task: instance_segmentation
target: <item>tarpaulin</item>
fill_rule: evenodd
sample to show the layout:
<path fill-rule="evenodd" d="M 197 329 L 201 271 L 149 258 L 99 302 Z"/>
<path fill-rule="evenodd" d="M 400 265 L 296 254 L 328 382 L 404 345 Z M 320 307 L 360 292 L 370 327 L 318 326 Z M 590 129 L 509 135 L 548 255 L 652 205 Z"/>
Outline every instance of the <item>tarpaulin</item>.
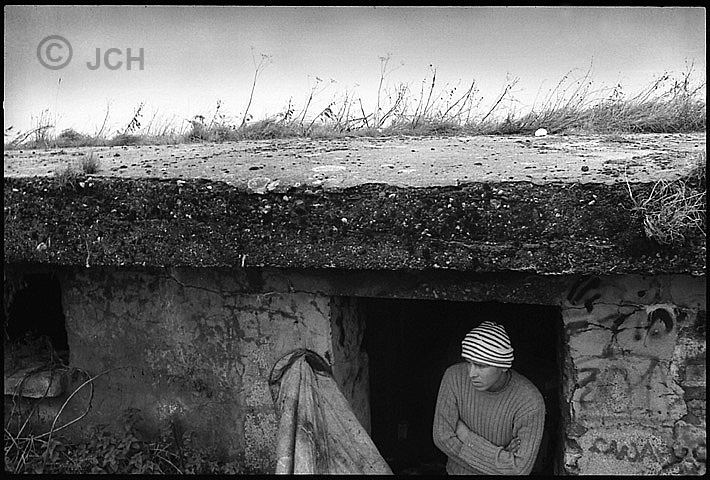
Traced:
<path fill-rule="evenodd" d="M 332 370 L 326 361 L 315 352 L 305 349 L 299 349 L 287 354 L 277 361 L 272 369 L 269 380 L 271 392 L 279 418 L 276 447 L 276 474 L 392 474 L 391 470 L 358 420 L 332 376 Z"/>

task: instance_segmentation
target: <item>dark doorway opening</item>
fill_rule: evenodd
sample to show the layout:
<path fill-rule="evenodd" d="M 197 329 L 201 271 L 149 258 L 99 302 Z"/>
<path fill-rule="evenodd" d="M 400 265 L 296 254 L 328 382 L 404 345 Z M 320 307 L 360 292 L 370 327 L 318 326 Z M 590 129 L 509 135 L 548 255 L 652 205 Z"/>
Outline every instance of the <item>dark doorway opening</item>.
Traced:
<path fill-rule="evenodd" d="M 545 399 L 546 411 L 545 431 L 536 463 L 531 474 L 553 475 L 560 419 L 559 399 L 560 371 L 557 353 L 562 324 L 560 308 L 548 306 L 491 302 L 486 303 L 362 298 L 361 303 L 366 324 L 365 345 L 369 358 L 370 373 L 371 438 L 396 474 L 445 474 L 446 456 L 433 444 L 432 427 L 435 405 L 441 378 L 447 367 L 461 361 L 460 342 L 468 331 L 485 320 L 493 320 L 504 325 L 511 339 L 515 353 L 514 369 L 535 384 Z"/>
<path fill-rule="evenodd" d="M 61 287 L 58 279 L 52 273 L 34 273 L 24 275 L 8 284 L 6 280 L 3 314 L 5 356 L 4 360 L 6 369 L 11 364 L 21 364 L 33 360 L 68 362 L 69 351 L 65 321 L 61 300 Z"/>

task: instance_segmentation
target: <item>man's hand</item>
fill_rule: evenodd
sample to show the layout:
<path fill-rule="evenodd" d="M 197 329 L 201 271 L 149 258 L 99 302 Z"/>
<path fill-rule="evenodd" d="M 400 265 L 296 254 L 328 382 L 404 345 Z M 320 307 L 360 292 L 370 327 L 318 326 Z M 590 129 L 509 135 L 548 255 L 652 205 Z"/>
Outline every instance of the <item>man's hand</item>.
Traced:
<path fill-rule="evenodd" d="M 520 447 L 520 440 L 518 437 L 514 437 L 511 441 L 504 449 L 504 450 L 514 454 L 517 453 L 517 452 Z"/>

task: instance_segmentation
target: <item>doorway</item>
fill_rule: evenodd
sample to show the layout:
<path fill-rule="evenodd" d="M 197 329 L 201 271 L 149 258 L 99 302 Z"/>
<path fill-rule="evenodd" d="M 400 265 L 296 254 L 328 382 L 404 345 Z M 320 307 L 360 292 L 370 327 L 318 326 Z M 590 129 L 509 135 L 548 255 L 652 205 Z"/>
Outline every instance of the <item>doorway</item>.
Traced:
<path fill-rule="evenodd" d="M 38 361 L 50 362 L 57 360 L 67 363 L 69 359 L 69 352 L 65 322 L 61 299 L 61 288 L 59 280 L 52 273 L 33 273 L 23 275 L 12 295 L 8 294 L 6 285 L 5 299 L 8 303 L 3 310 L 4 344 L 4 361 L 6 370 L 12 366 L 20 367 L 27 363 Z"/>
<path fill-rule="evenodd" d="M 432 442 L 432 426 L 436 401 L 442 376 L 447 367 L 461 361 L 460 343 L 468 331 L 485 320 L 493 320 L 505 326 L 515 351 L 514 369 L 534 383 L 545 399 L 547 413 L 544 433 L 537 460 L 531 474 L 553 475 L 560 420 L 560 368 L 557 353 L 562 324 L 560 308 L 551 306 L 490 302 L 481 303 L 444 301 L 360 298 L 365 324 L 364 346 L 369 356 L 371 428 L 371 438 L 396 474 L 445 474 L 446 457 Z"/>

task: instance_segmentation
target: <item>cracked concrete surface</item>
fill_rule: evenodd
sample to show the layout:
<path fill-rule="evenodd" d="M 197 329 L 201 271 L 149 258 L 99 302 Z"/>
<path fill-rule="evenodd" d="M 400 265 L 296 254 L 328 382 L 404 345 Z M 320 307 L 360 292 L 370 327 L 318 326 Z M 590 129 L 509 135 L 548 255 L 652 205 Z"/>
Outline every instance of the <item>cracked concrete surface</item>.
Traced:
<path fill-rule="evenodd" d="M 705 134 L 618 134 L 612 135 L 552 135 L 544 137 L 518 136 L 348 138 L 326 140 L 291 139 L 264 141 L 249 141 L 208 144 L 75 148 L 45 150 L 12 150 L 4 152 L 4 177 L 51 176 L 59 168 L 77 164 L 82 158 L 92 155 L 100 160 L 102 170 L 95 176 L 122 178 L 203 179 L 219 181 L 251 191 L 284 190 L 293 186 L 333 188 L 344 188 L 370 183 L 381 183 L 402 187 L 424 187 L 454 185 L 471 182 L 495 183 L 513 181 L 528 181 L 535 184 L 561 182 L 614 184 L 628 180 L 635 184 L 677 178 L 691 168 L 694 157 L 705 151 Z"/>

